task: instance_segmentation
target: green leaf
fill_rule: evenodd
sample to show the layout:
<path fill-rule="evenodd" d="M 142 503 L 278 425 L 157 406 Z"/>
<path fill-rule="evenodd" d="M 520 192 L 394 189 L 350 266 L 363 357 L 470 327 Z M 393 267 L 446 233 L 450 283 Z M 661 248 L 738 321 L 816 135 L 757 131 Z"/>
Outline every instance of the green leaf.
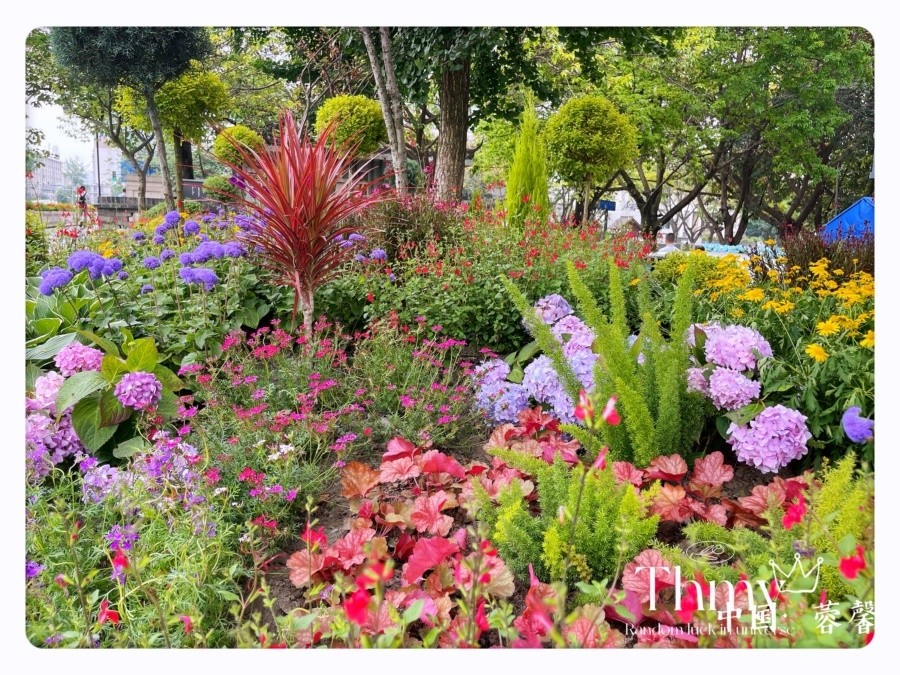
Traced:
<path fill-rule="evenodd" d="M 108 354 L 118 357 L 120 354 L 116 345 L 111 341 L 101 337 L 90 331 L 81 329 L 77 329 L 76 332 L 79 336 L 86 338 L 99 347 Z"/>
<path fill-rule="evenodd" d="M 534 355 L 540 351 L 540 347 L 537 341 L 532 341 L 532 342 L 523 347 L 519 352 L 516 359 L 519 363 L 523 363 L 531 359 Z"/>
<path fill-rule="evenodd" d="M 127 358 L 125 362 L 126 368 L 129 372 L 139 372 L 137 371 L 152 373 L 157 366 L 158 356 L 158 352 L 153 338 L 148 337 L 139 339 L 130 343 Z"/>
<path fill-rule="evenodd" d="M 26 363 L 26 379 L 25 392 L 34 392 L 34 384 L 37 378 L 44 374 L 44 370 L 33 363 Z"/>
<path fill-rule="evenodd" d="M 51 337 L 57 334 L 59 328 L 63 323 L 61 319 L 52 317 L 35 320 L 32 325 L 34 331 L 38 333 L 41 336 Z"/>
<path fill-rule="evenodd" d="M 746 424 L 756 417 L 766 406 L 762 401 L 757 401 L 725 414 L 725 417 L 732 421 L 737 425 L 742 426 Z"/>
<path fill-rule="evenodd" d="M 73 332 L 57 335 L 52 337 L 43 344 L 39 346 L 26 350 L 25 356 L 26 360 L 37 361 L 44 361 L 52 358 L 65 346 L 75 341 L 76 336 Z"/>
<path fill-rule="evenodd" d="M 173 391 L 177 391 L 184 388 L 184 384 L 174 372 L 165 366 L 158 365 L 152 372 L 159 380 L 165 389 Z"/>
<path fill-rule="evenodd" d="M 507 378 L 511 382 L 512 382 L 520 385 L 524 378 L 524 372 L 521 366 L 518 363 L 511 371 Z"/>
<path fill-rule="evenodd" d="M 96 452 L 115 434 L 117 426 L 100 427 L 99 410 L 99 396 L 93 396 L 80 400 L 74 407 L 72 413 L 72 424 L 81 442 L 89 451 Z"/>
<path fill-rule="evenodd" d="M 402 614 L 403 623 L 408 625 L 419 619 L 425 604 L 423 599 L 419 599 L 409 606 Z"/>
<path fill-rule="evenodd" d="M 179 403 L 178 398 L 175 394 L 168 390 L 164 389 L 160 400 L 157 406 L 157 412 L 165 418 L 172 418 L 176 417 L 178 413 Z"/>
<path fill-rule="evenodd" d="M 64 381 L 57 395 L 55 403 L 59 416 L 68 408 L 101 389 L 109 386 L 109 382 L 102 374 L 95 371 L 85 371 L 74 374 Z"/>
<path fill-rule="evenodd" d="M 731 423 L 731 420 L 724 416 L 720 416 L 716 418 L 716 427 L 723 439 L 729 439 L 728 431 Z"/>
<path fill-rule="evenodd" d="M 103 359 L 101 366 L 101 374 L 111 383 L 116 382 L 120 375 L 127 372 L 126 362 L 117 356 L 107 354 Z"/>
<path fill-rule="evenodd" d="M 113 456 L 117 458 L 126 458 L 144 450 L 147 446 L 143 438 L 138 436 L 125 441 L 117 445 L 113 452 Z"/>
<path fill-rule="evenodd" d="M 113 389 L 109 388 L 100 395 L 99 406 L 99 427 L 105 427 L 117 425 L 125 421 L 131 416 L 132 411 L 122 405 L 115 396 Z"/>

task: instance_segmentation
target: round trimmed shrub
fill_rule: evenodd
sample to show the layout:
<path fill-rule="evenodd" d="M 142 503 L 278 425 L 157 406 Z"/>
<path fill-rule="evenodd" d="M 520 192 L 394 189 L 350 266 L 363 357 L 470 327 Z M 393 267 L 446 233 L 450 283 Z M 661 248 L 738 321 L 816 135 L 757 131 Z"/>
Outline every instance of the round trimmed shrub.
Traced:
<path fill-rule="evenodd" d="M 355 95 L 341 95 L 326 100 L 317 111 L 315 125 L 316 134 L 320 134 L 333 121 L 335 126 L 332 138 L 338 145 L 352 139 L 359 143 L 357 154 L 367 155 L 377 150 L 381 144 L 387 142 L 387 132 L 380 105 L 377 101 L 363 96 Z"/>
<path fill-rule="evenodd" d="M 265 141 L 258 133 L 243 125 L 236 125 L 227 128 L 218 134 L 214 142 L 212 151 L 215 158 L 224 163 L 232 165 L 240 165 L 244 162 L 239 151 L 234 147 L 233 142 L 240 143 L 257 151 L 264 149 Z"/>
<path fill-rule="evenodd" d="M 204 180 L 203 187 L 207 200 L 229 203 L 233 201 L 238 197 L 240 193 L 238 188 L 230 182 L 227 176 L 210 176 Z"/>

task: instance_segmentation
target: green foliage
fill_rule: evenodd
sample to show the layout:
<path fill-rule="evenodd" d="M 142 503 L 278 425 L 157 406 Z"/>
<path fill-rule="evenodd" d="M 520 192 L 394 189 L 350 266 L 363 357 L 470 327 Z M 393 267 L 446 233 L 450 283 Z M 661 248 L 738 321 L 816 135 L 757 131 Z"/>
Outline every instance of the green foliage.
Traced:
<path fill-rule="evenodd" d="M 330 124 L 335 124 L 335 130 L 331 137 L 336 144 L 341 145 L 351 140 L 358 144 L 357 153 L 364 156 L 372 153 L 387 141 L 387 132 L 380 104 L 376 100 L 358 95 L 341 95 L 327 99 L 316 112 L 315 130 L 318 135 Z"/>
<path fill-rule="evenodd" d="M 516 140 L 515 149 L 506 184 L 506 207 L 508 223 L 521 226 L 527 220 L 536 220 L 543 223 L 549 212 L 549 202 L 546 159 L 543 143 L 538 134 L 538 120 L 534 110 L 534 97 L 528 96 L 523 114 L 519 134 Z"/>
<path fill-rule="evenodd" d="M 506 179 L 513 159 L 518 135 L 516 127 L 512 122 L 501 118 L 494 118 L 480 121 L 474 129 L 474 134 L 480 145 L 473 158 L 472 172 L 487 182 L 495 183 Z"/>
<path fill-rule="evenodd" d="M 207 199 L 227 203 L 233 200 L 239 193 L 239 189 L 229 181 L 228 176 L 210 176 L 204 180 L 203 185 L 204 193 Z"/>
<path fill-rule="evenodd" d="M 571 468 L 559 459 L 552 465 L 515 451 L 493 450 L 494 454 L 510 465 L 533 475 L 536 481 L 539 509 L 535 515 L 523 497 L 518 483 L 514 482 L 500 493 L 496 514 L 485 519 L 491 527 L 491 541 L 496 545 L 501 556 L 517 575 L 524 576 L 531 562 L 539 577 L 570 581 L 608 578 L 645 547 L 657 531 L 658 516 L 648 514 L 646 506 L 631 485 L 617 485 L 612 470 L 586 470 L 580 466 Z M 483 518 L 484 508 L 477 517 Z"/>
<path fill-rule="evenodd" d="M 565 181 L 577 189 L 587 190 L 607 180 L 619 169 L 637 156 L 637 131 L 627 117 L 618 111 L 608 99 L 598 95 L 571 99 L 549 118 L 544 133 L 551 168 Z"/>
<path fill-rule="evenodd" d="M 38 214 L 26 211 L 25 218 L 25 226 L 26 234 L 25 238 L 26 248 L 26 277 L 36 277 L 43 267 L 49 262 L 48 247 L 44 224 Z"/>
<path fill-rule="evenodd" d="M 183 211 L 191 215 L 200 214 L 205 208 L 203 202 L 195 200 L 185 200 L 183 204 Z M 144 216 L 150 219 L 162 217 L 168 210 L 165 203 L 159 203 L 148 209 L 144 212 Z"/>
<path fill-rule="evenodd" d="M 245 145 L 258 152 L 264 148 L 265 144 L 264 139 L 258 133 L 243 125 L 235 125 L 225 129 L 218 134 L 213 145 L 212 152 L 215 158 L 227 164 L 239 165 L 244 162 L 240 151 L 235 147 L 235 143 Z"/>

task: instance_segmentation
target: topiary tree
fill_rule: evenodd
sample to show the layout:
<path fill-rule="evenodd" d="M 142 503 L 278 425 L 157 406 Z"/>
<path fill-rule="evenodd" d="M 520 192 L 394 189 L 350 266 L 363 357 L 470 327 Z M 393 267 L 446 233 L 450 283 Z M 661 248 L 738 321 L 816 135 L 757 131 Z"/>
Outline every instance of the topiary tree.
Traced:
<path fill-rule="evenodd" d="M 583 191 L 583 222 L 587 222 L 591 192 L 595 185 L 611 177 L 618 169 L 638 156 L 637 130 L 627 117 L 618 111 L 610 101 L 603 96 L 596 95 L 570 99 L 549 119 L 544 134 L 551 167 L 566 182 Z"/>
<path fill-rule="evenodd" d="M 212 199 L 224 203 L 229 203 L 233 202 L 240 196 L 240 192 L 237 186 L 230 182 L 228 176 L 209 176 L 204 180 L 203 185 L 204 192 L 208 199 Z"/>
<path fill-rule="evenodd" d="M 243 125 L 237 125 L 226 128 L 217 135 L 213 145 L 212 152 L 216 159 L 227 165 L 234 165 L 243 163 L 243 157 L 236 144 L 248 147 L 257 152 L 265 148 L 265 141 L 258 133 Z"/>
<path fill-rule="evenodd" d="M 318 110 L 315 123 L 316 135 L 320 134 L 333 122 L 335 127 L 332 137 L 336 143 L 342 144 L 351 139 L 358 144 L 357 152 L 361 155 L 368 155 L 378 149 L 381 144 L 387 142 L 387 132 L 380 104 L 374 100 L 360 95 L 342 95 L 327 99 Z"/>
<path fill-rule="evenodd" d="M 156 141 L 167 207 L 174 210 L 175 204 L 160 115 L 155 97 L 162 86 L 187 71 L 192 60 L 204 58 L 212 49 L 207 29 L 196 27 L 58 27 L 50 29 L 51 49 L 56 62 L 88 83 L 112 88 L 122 85 L 135 88 L 143 95 Z"/>
<path fill-rule="evenodd" d="M 529 215 L 537 214 L 542 221 L 549 213 L 549 200 L 546 155 L 544 145 L 538 134 L 538 119 L 535 113 L 533 96 L 529 96 L 522 117 L 520 131 L 515 143 L 515 149 L 512 162 L 506 183 L 506 206 L 508 223 L 521 225 Z"/>

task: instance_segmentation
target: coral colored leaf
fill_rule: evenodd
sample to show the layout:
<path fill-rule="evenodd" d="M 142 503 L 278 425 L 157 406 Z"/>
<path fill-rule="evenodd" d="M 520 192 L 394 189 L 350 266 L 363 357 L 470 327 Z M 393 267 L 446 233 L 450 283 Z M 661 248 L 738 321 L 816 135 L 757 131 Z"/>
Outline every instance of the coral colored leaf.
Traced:
<path fill-rule="evenodd" d="M 741 503 L 744 498 L 740 501 L 735 501 L 728 499 L 722 499 L 721 505 L 732 512 L 731 523 L 732 526 L 744 526 L 754 528 L 765 524 L 765 520 L 753 510 L 749 509 Z"/>
<path fill-rule="evenodd" d="M 684 459 L 678 453 L 666 456 L 661 456 L 654 459 L 650 464 L 646 472 L 646 476 L 647 480 L 662 480 L 677 483 L 685 476 L 688 471 L 688 467 Z"/>
<path fill-rule="evenodd" d="M 314 574 L 323 569 L 324 563 L 324 556 L 316 553 L 310 554 L 307 549 L 301 549 L 290 556 L 285 563 L 290 572 L 289 577 L 291 582 L 297 587 L 302 587 L 307 585 Z"/>
<path fill-rule="evenodd" d="M 355 566 L 360 564 L 365 561 L 366 556 L 363 548 L 364 544 L 372 539 L 376 533 L 374 529 L 368 528 L 367 529 L 353 530 L 349 531 L 346 535 L 334 543 L 334 545 L 328 549 L 326 555 L 335 557 L 340 562 L 341 566 L 344 570 L 348 570 Z"/>
<path fill-rule="evenodd" d="M 717 504 L 706 505 L 705 513 L 701 516 L 706 520 L 718 524 L 722 526 L 726 526 L 728 521 L 728 513 L 724 505 Z"/>
<path fill-rule="evenodd" d="M 681 486 L 675 485 L 663 485 L 660 489 L 651 507 L 651 511 L 659 515 L 662 520 L 677 522 L 683 522 L 689 518 L 691 514 L 691 510 L 686 498 L 686 492 Z"/>
<path fill-rule="evenodd" d="M 379 482 L 380 472 L 361 462 L 354 461 L 347 464 L 341 472 L 342 497 L 349 499 L 365 496 Z"/>
<path fill-rule="evenodd" d="M 425 473 L 446 473 L 460 480 L 465 478 L 465 470 L 456 459 L 444 454 L 436 450 L 430 450 L 422 457 L 422 471 Z"/>
<path fill-rule="evenodd" d="M 661 589 L 674 586 L 675 581 L 674 568 L 659 552 L 653 549 L 645 549 L 624 567 L 622 575 L 622 584 L 625 589 L 633 591 L 638 595 L 642 603 L 649 602 L 651 595 L 651 580 L 655 581 L 655 590 L 657 594 Z"/>
<path fill-rule="evenodd" d="M 394 548 L 393 557 L 396 561 L 401 562 L 405 561 L 412 552 L 416 541 L 409 533 L 404 532 L 400 534 Z"/>
<path fill-rule="evenodd" d="M 617 461 L 613 463 L 613 469 L 614 475 L 618 484 L 630 483 L 639 488 L 643 485 L 644 479 L 644 472 L 629 462 L 623 461 Z"/>
<path fill-rule="evenodd" d="M 411 584 L 421 579 L 425 572 L 435 567 L 450 555 L 458 551 L 458 547 L 453 541 L 440 537 L 420 538 L 415 544 L 412 554 L 403 569 L 402 580 L 403 584 Z"/>
<path fill-rule="evenodd" d="M 515 430 L 512 424 L 506 423 L 494 429 L 488 441 L 484 446 L 484 450 L 487 452 L 492 449 L 497 448 L 506 448 L 510 439 L 514 434 Z"/>
<path fill-rule="evenodd" d="M 596 605 L 583 605 L 576 612 L 578 617 L 563 629 L 563 634 L 569 646 L 580 648 L 594 648 L 599 647 L 603 629 L 607 627 L 606 623 L 601 617 L 602 609 Z"/>
<path fill-rule="evenodd" d="M 387 450 L 382 457 L 383 462 L 394 460 L 405 457 L 413 457 L 416 453 L 418 449 L 416 445 L 401 437 L 393 437 L 387 444 Z"/>
<path fill-rule="evenodd" d="M 380 468 L 380 483 L 386 483 L 403 481 L 415 478 L 421 474 L 421 470 L 418 464 L 410 457 L 404 457 L 391 461 L 384 462 Z"/>
<path fill-rule="evenodd" d="M 411 519 L 418 532 L 425 532 L 443 537 L 447 535 L 453 523 L 451 516 L 441 515 L 441 510 L 445 505 L 449 496 L 442 490 L 430 495 L 423 495 L 416 498 L 413 510 L 411 514 Z"/>
<path fill-rule="evenodd" d="M 700 497 L 707 499 L 711 497 L 717 497 L 721 495 L 721 486 L 734 478 L 734 471 L 732 467 L 724 463 L 724 457 L 721 452 L 717 451 L 695 461 L 689 485 L 690 490 Z"/>

